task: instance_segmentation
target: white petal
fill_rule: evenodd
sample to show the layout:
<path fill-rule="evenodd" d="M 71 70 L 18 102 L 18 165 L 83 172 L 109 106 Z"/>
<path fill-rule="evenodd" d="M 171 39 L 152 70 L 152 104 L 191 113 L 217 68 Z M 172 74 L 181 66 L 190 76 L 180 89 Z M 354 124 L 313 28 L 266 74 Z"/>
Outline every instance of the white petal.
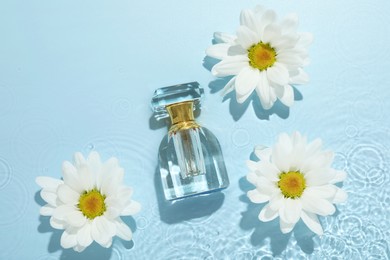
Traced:
<path fill-rule="evenodd" d="M 249 182 L 254 185 L 257 183 L 257 178 L 258 178 L 256 174 L 253 172 L 249 172 L 251 173 L 248 173 L 246 177 L 248 181 Z"/>
<path fill-rule="evenodd" d="M 74 207 L 76 206 L 70 205 L 65 204 L 60 206 L 56 207 L 53 213 L 53 217 L 54 217 L 60 220 L 66 220 L 66 216 L 70 213 L 78 210 Z"/>
<path fill-rule="evenodd" d="M 262 15 L 261 19 L 260 20 L 261 30 L 260 28 L 262 39 L 264 35 L 264 31 L 263 33 L 265 27 L 272 23 L 276 20 L 276 13 L 272 10 L 266 10 Z"/>
<path fill-rule="evenodd" d="M 290 139 L 287 135 L 283 134 L 279 136 L 279 139 L 277 143 L 273 148 L 272 153 L 272 160 L 275 165 L 280 171 L 281 172 L 288 172 L 290 168 L 290 153 L 292 150 L 292 145 Z"/>
<path fill-rule="evenodd" d="M 106 161 L 102 166 L 101 171 L 101 173 L 96 176 L 96 185 L 99 190 L 101 189 L 102 184 L 108 181 L 111 177 L 112 172 L 113 172 L 120 168 L 119 163 L 117 158 L 113 157 L 112 157 Z"/>
<path fill-rule="evenodd" d="M 84 247 L 87 247 L 93 242 L 91 234 L 91 225 L 90 223 L 86 223 L 82 228 L 81 227 L 77 233 L 77 238 L 78 244 Z"/>
<path fill-rule="evenodd" d="M 116 233 L 116 224 L 109 221 L 110 225 L 110 226 L 107 225 L 105 217 L 97 217 L 92 221 L 91 228 L 91 233 L 92 237 L 96 242 L 102 246 L 107 248 L 111 246 L 112 242 L 112 238 Z"/>
<path fill-rule="evenodd" d="M 299 85 L 308 83 L 309 81 L 309 77 L 307 73 L 301 68 L 298 69 L 299 73 L 298 75 L 291 77 L 290 76 L 289 84 L 295 85 Z"/>
<path fill-rule="evenodd" d="M 260 39 L 254 32 L 247 27 L 245 26 L 240 26 L 237 31 L 237 37 L 236 42 L 242 46 L 242 48 L 246 49 L 246 50 L 250 48 L 253 45 L 258 43 Z"/>
<path fill-rule="evenodd" d="M 118 196 L 121 198 L 126 199 L 130 199 L 133 194 L 133 189 L 130 187 L 128 187 L 122 186 L 119 191 Z"/>
<path fill-rule="evenodd" d="M 290 170 L 296 171 L 301 170 L 302 165 L 305 159 L 305 152 L 307 144 L 306 137 L 304 137 L 298 132 L 294 132 L 291 137 L 293 148 L 291 153 Z"/>
<path fill-rule="evenodd" d="M 74 155 L 74 160 L 76 167 L 80 167 L 86 164 L 87 163 L 84 157 L 80 152 L 76 152 Z"/>
<path fill-rule="evenodd" d="M 61 246 L 66 249 L 71 248 L 77 245 L 77 241 L 76 234 L 70 233 L 66 230 L 62 233 L 60 244 L 61 242 Z"/>
<path fill-rule="evenodd" d="M 273 84 L 272 86 L 277 97 L 278 99 L 279 97 L 279 99 L 283 97 L 284 91 L 284 86 L 281 86 L 277 84 Z"/>
<path fill-rule="evenodd" d="M 84 188 L 81 183 L 79 177 L 77 170 L 70 162 L 66 161 L 65 161 L 62 166 L 62 171 L 64 182 L 77 192 L 82 193 L 80 192 L 84 191 Z"/>
<path fill-rule="evenodd" d="M 330 183 L 336 183 L 341 182 L 345 180 L 347 176 L 347 173 L 344 171 L 331 169 L 334 173 L 332 180 L 330 180 Z"/>
<path fill-rule="evenodd" d="M 130 228 L 119 218 L 115 223 L 116 225 L 117 236 L 123 239 L 123 240 L 130 241 L 132 238 L 132 232 Z"/>
<path fill-rule="evenodd" d="M 308 58 L 308 52 L 306 49 L 294 47 L 295 48 L 283 49 L 277 50 L 277 55 L 276 59 L 281 56 L 289 56 L 287 57 L 293 56 L 297 56 L 301 58 L 302 59 Z M 298 74 L 297 70 L 292 72 L 295 72 L 290 74 L 291 75 L 296 75 Z"/>
<path fill-rule="evenodd" d="M 254 32 L 258 33 L 259 31 L 258 25 L 259 23 L 251 9 L 245 9 L 241 11 L 240 18 L 240 25 L 247 27 Z"/>
<path fill-rule="evenodd" d="M 275 165 L 270 163 L 266 161 L 260 161 L 257 165 L 258 170 L 261 174 L 261 175 L 265 177 L 270 181 L 271 181 L 275 182 L 279 180 L 279 178 L 278 176 L 280 173 L 279 169 L 276 168 Z"/>
<path fill-rule="evenodd" d="M 112 171 L 108 179 L 107 177 L 103 183 L 102 183 L 101 187 L 101 191 L 102 193 L 107 195 L 110 194 L 116 194 L 117 191 L 118 193 L 118 188 L 122 183 L 123 182 L 124 170 L 123 168 L 118 168 Z"/>
<path fill-rule="evenodd" d="M 221 32 L 215 32 L 214 34 L 214 38 L 216 42 L 221 43 L 234 43 L 236 39 L 236 36 L 234 35 L 229 34 Z"/>
<path fill-rule="evenodd" d="M 105 243 L 101 245 L 106 248 L 107 248 L 111 247 L 112 243 L 112 237 Z"/>
<path fill-rule="evenodd" d="M 271 209 L 269 204 L 267 204 L 260 212 L 259 216 L 258 217 L 260 221 L 266 222 L 274 220 L 278 215 L 278 210 L 273 210 Z"/>
<path fill-rule="evenodd" d="M 284 88 L 283 95 L 280 99 L 281 102 L 288 107 L 291 107 L 294 103 L 294 91 L 291 85 L 286 85 L 282 87 Z"/>
<path fill-rule="evenodd" d="M 335 210 L 336 210 L 333 204 L 332 204 L 327 200 L 318 198 L 312 194 L 306 192 L 305 191 L 301 197 L 302 205 L 302 207 L 305 211 L 324 216 L 334 214 Z"/>
<path fill-rule="evenodd" d="M 288 223 L 284 221 L 281 218 L 280 220 L 280 228 L 283 234 L 285 234 L 291 232 L 295 225 L 295 223 Z"/>
<path fill-rule="evenodd" d="M 271 155 L 272 149 L 268 147 L 260 145 L 256 145 L 254 149 L 254 152 L 257 157 L 258 158 L 263 161 L 269 161 Z"/>
<path fill-rule="evenodd" d="M 252 68 L 249 66 L 243 68 L 237 76 L 235 82 L 235 87 L 237 95 L 238 101 L 239 103 L 239 97 L 246 96 L 250 95 L 253 91 L 254 90 L 259 79 L 259 70 Z"/>
<path fill-rule="evenodd" d="M 305 174 L 306 184 L 309 186 L 320 186 L 325 185 L 331 183 L 331 180 L 334 179 L 334 172 L 331 171 L 327 168 L 320 168 L 316 170 L 315 169 L 307 172 Z"/>
<path fill-rule="evenodd" d="M 110 206 L 106 211 L 104 214 L 104 218 L 105 217 L 111 220 L 112 220 L 120 216 L 122 212 L 121 211 L 120 207 L 118 207 Z"/>
<path fill-rule="evenodd" d="M 265 71 L 261 71 L 260 74 L 259 80 L 257 85 L 256 88 L 257 95 L 259 96 L 260 100 L 261 103 L 264 109 L 268 109 L 272 107 L 273 104 L 271 99 L 270 92 L 270 87 L 268 79 Z"/>
<path fill-rule="evenodd" d="M 313 36 L 312 34 L 307 32 L 302 32 L 304 33 L 299 33 L 299 39 L 297 44 L 300 46 L 305 47 L 305 48 L 309 46 L 313 41 Z"/>
<path fill-rule="evenodd" d="M 285 65 L 292 67 L 302 67 L 303 65 L 303 59 L 297 55 L 292 55 L 285 53 L 281 53 L 277 55 L 277 61 Z"/>
<path fill-rule="evenodd" d="M 53 213 L 55 208 L 51 206 L 48 204 L 45 205 L 40 208 L 40 215 L 45 216 L 51 216 Z"/>
<path fill-rule="evenodd" d="M 316 197 L 324 199 L 330 199 L 334 197 L 337 191 L 337 187 L 335 185 L 329 184 L 325 184 L 327 185 L 308 187 L 306 188 L 306 192 L 310 193 L 311 194 L 315 194 L 316 196 Z"/>
<path fill-rule="evenodd" d="M 100 156 L 96 151 L 92 151 L 89 155 L 87 160 L 88 162 L 89 168 L 91 172 L 95 175 L 99 174 L 101 170 L 102 166 L 102 164 Z"/>
<path fill-rule="evenodd" d="M 110 235 L 105 231 L 103 227 L 101 227 L 100 220 L 101 222 L 101 217 L 98 217 L 94 219 L 91 224 L 91 233 L 92 239 L 96 241 L 98 244 L 103 245 L 107 243 L 110 239 Z"/>
<path fill-rule="evenodd" d="M 306 226 L 315 233 L 319 235 L 321 235 L 323 234 L 323 230 L 321 225 L 319 222 L 318 217 L 314 214 L 309 212 L 303 211 L 301 213 L 301 217 Z"/>
<path fill-rule="evenodd" d="M 72 189 L 67 185 L 65 184 L 63 184 L 59 186 L 57 192 L 59 198 L 63 203 L 68 204 L 75 205 L 77 204 L 80 197 L 80 194 L 79 194 Z"/>
<path fill-rule="evenodd" d="M 50 192 L 44 189 L 43 188 L 40 192 L 40 195 L 42 199 L 50 205 L 55 207 L 56 205 L 57 207 L 57 196 L 54 192 Z"/>
<path fill-rule="evenodd" d="M 296 34 L 292 34 L 294 35 L 283 35 L 277 39 L 275 39 L 272 43 L 272 45 L 277 51 L 278 52 L 282 50 L 287 49 L 295 48 L 295 44 L 298 42 L 299 38 Z"/>
<path fill-rule="evenodd" d="M 337 191 L 332 201 L 332 203 L 339 204 L 337 203 L 342 203 L 346 201 L 348 197 L 348 194 L 343 190 L 337 187 L 336 186 L 337 190 Z"/>
<path fill-rule="evenodd" d="M 318 138 L 308 144 L 306 148 L 306 153 L 305 157 L 309 157 L 315 155 L 321 150 L 322 144 L 322 140 Z"/>
<path fill-rule="evenodd" d="M 235 81 L 236 77 L 233 77 L 233 78 L 229 80 L 229 81 L 222 90 L 221 93 L 222 96 L 224 96 L 234 90 L 235 85 Z"/>
<path fill-rule="evenodd" d="M 103 231 L 104 229 L 106 233 L 110 235 L 110 237 L 114 236 L 116 233 L 116 228 L 115 223 L 111 221 L 104 217 L 101 217 L 100 223 L 100 227 L 101 227 Z"/>
<path fill-rule="evenodd" d="M 84 190 L 88 191 L 93 189 L 95 186 L 95 180 L 96 182 L 95 176 L 91 171 L 88 166 L 83 166 L 78 169 L 80 186 L 82 186 Z M 72 186 L 71 186 L 72 188 L 74 187 Z M 81 193 L 80 191 L 79 193 Z"/>
<path fill-rule="evenodd" d="M 76 227 L 80 227 L 84 225 L 86 223 L 87 219 L 83 214 L 79 211 L 74 210 L 66 215 L 66 221 L 72 226 Z"/>
<path fill-rule="evenodd" d="M 277 187 L 277 184 L 264 177 L 260 175 L 260 176 L 258 175 L 257 181 L 255 185 L 258 191 L 261 193 L 269 196 L 272 197 L 280 191 Z"/>
<path fill-rule="evenodd" d="M 133 215 L 137 213 L 141 210 L 141 204 L 137 202 L 132 200 L 126 207 L 122 212 L 122 214 L 120 215 L 124 216 Z"/>
<path fill-rule="evenodd" d="M 270 209 L 274 210 L 275 211 L 279 211 L 280 208 L 283 204 L 284 197 L 282 197 L 284 196 L 280 193 L 276 195 L 271 198 L 269 204 Z"/>
<path fill-rule="evenodd" d="M 238 55 L 234 56 L 230 56 L 224 59 L 213 67 L 211 73 L 215 76 L 219 77 L 223 77 L 232 75 L 236 75 L 245 67 L 249 66 L 248 63 L 249 60 L 247 56 L 243 55 Z"/>
<path fill-rule="evenodd" d="M 316 154 L 315 156 L 311 156 L 307 157 L 305 162 L 303 165 L 301 170 L 304 172 L 308 172 L 312 170 L 317 170 L 323 168 L 329 168 L 331 165 L 333 161 L 334 157 L 334 153 L 330 151 L 324 151 L 326 152 L 321 152 Z M 334 176 L 333 172 L 331 176 Z"/>
<path fill-rule="evenodd" d="M 263 203 L 269 200 L 270 198 L 269 196 L 259 192 L 257 189 L 255 189 L 247 192 L 247 195 L 251 202 L 256 203 Z"/>
<path fill-rule="evenodd" d="M 206 55 L 214 58 L 222 60 L 222 59 L 226 58 L 228 54 L 228 50 L 231 45 L 226 43 L 218 43 L 220 44 L 215 44 L 211 46 L 206 49 Z"/>
<path fill-rule="evenodd" d="M 261 17 L 262 15 L 266 10 L 264 6 L 260 5 L 256 5 L 253 9 L 254 13 L 256 16 L 260 16 Z"/>
<path fill-rule="evenodd" d="M 296 31 L 298 24 L 298 15 L 294 13 L 290 13 L 292 14 L 288 14 L 283 20 L 281 24 L 282 30 L 283 28 L 283 33 L 287 34 L 289 33 L 293 33 Z"/>
<path fill-rule="evenodd" d="M 62 220 L 60 220 L 52 216 L 50 219 L 50 223 L 51 227 L 53 227 L 55 229 L 65 229 L 66 222 Z"/>
<path fill-rule="evenodd" d="M 296 223 L 299 221 L 302 209 L 302 205 L 299 199 L 286 199 L 285 202 L 285 208 L 284 208 L 286 219 L 285 217 L 286 222 L 291 223 Z"/>
<path fill-rule="evenodd" d="M 247 159 L 246 164 L 248 168 L 249 169 L 254 172 L 257 171 L 259 162 L 251 161 L 252 160 L 248 160 Z"/>
<path fill-rule="evenodd" d="M 267 43 L 272 43 L 275 39 L 279 38 L 281 34 L 281 30 L 279 26 L 275 24 L 270 24 L 265 27 L 264 28 L 262 40 L 262 42 Z M 272 44 L 271 45 L 272 47 Z"/>
<path fill-rule="evenodd" d="M 61 180 L 49 177 L 43 176 L 39 176 L 36 178 L 36 182 L 40 187 L 49 191 L 55 192 L 57 189 L 58 185 L 62 184 L 64 182 Z"/>
<path fill-rule="evenodd" d="M 274 65 L 266 70 L 267 76 L 270 81 L 281 86 L 288 84 L 289 79 L 289 75 L 288 71 L 285 66 L 278 62 L 275 62 Z"/>
<path fill-rule="evenodd" d="M 228 56 L 237 56 L 241 55 L 242 56 L 246 56 L 248 55 L 248 51 L 246 49 L 242 48 L 242 46 L 238 44 L 233 44 L 235 45 L 231 45 L 228 49 L 227 52 Z"/>
<path fill-rule="evenodd" d="M 77 252 L 80 253 L 86 249 L 87 248 L 80 245 L 76 245 L 76 246 L 72 248 Z"/>

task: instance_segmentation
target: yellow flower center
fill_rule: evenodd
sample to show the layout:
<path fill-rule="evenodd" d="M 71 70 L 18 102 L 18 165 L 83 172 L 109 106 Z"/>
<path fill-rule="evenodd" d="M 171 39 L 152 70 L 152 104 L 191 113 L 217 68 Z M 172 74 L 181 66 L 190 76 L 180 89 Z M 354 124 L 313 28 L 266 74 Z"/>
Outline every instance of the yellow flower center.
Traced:
<path fill-rule="evenodd" d="M 90 219 L 94 219 L 95 217 L 103 215 L 103 214 L 106 210 L 106 206 L 104 201 L 106 197 L 106 196 L 101 194 L 97 189 L 94 189 L 89 191 L 85 191 L 80 197 L 78 206 L 83 215 Z"/>
<path fill-rule="evenodd" d="M 248 56 L 250 65 L 254 68 L 256 68 L 262 71 L 270 67 L 275 63 L 276 59 L 276 53 L 275 49 L 271 47 L 269 43 L 268 43 L 258 42 L 260 43 L 251 46 L 248 50 Z"/>
<path fill-rule="evenodd" d="M 293 198 L 291 199 L 299 198 L 302 194 L 306 187 L 306 182 L 304 177 L 303 174 L 298 171 L 292 171 L 285 173 L 281 173 L 279 177 L 280 179 L 278 183 L 278 186 L 280 189 L 285 198 Z"/>

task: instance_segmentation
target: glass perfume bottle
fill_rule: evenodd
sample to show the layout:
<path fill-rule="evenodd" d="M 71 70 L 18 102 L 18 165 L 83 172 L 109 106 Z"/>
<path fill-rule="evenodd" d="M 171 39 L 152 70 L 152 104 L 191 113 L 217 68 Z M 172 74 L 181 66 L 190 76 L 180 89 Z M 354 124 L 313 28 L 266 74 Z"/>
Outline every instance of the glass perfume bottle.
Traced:
<path fill-rule="evenodd" d="M 189 83 L 165 87 L 156 90 L 152 100 L 152 108 L 156 119 L 159 120 L 170 117 L 171 123 L 168 134 L 164 138 L 161 143 L 159 151 L 159 164 L 161 179 L 165 197 L 168 200 L 180 199 L 185 197 L 209 193 L 223 189 L 229 185 L 229 181 L 220 146 L 216 137 L 207 129 L 199 125 L 194 118 L 194 112 L 200 109 L 204 91 L 197 82 Z"/>

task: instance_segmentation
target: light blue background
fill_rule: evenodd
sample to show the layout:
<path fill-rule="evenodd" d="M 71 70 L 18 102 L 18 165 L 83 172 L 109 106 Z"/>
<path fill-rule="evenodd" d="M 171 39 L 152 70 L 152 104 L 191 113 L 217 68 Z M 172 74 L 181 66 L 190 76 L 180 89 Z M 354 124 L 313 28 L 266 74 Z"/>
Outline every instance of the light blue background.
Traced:
<path fill-rule="evenodd" d="M 234 1 L 230 0 L 164 1 L 147 1 L 1 0 L 0 8 L 0 259 L 197 259 L 255 259 L 259 257 L 329 259 L 389 259 L 390 221 L 390 181 L 389 170 L 390 120 L 389 52 L 390 40 L 390 2 L 385 0 L 303 1 Z M 300 18 L 300 30 L 312 32 L 316 38 L 310 50 L 312 64 L 306 69 L 312 79 L 309 85 L 297 87 L 296 99 L 300 99 L 289 111 L 279 105 L 268 114 L 261 110 L 257 102 L 251 101 L 241 106 L 229 98 L 223 102 L 218 92 L 224 81 L 216 80 L 207 69 L 208 63 L 203 64 L 204 50 L 210 45 L 214 31 L 234 32 L 237 28 L 240 9 L 254 7 L 258 2 L 276 10 L 280 16 L 296 11 Z M 326 233 L 321 237 L 315 236 L 300 224 L 291 235 L 281 235 L 276 222 L 263 224 L 256 219 L 262 205 L 250 204 L 244 193 L 252 187 L 243 178 L 247 172 L 245 164 L 256 144 L 272 145 L 279 132 L 299 130 L 311 139 L 322 137 L 326 148 L 336 151 L 334 167 L 348 171 L 349 177 L 344 186 L 349 194 L 348 203 L 339 206 L 335 217 L 320 218 Z M 59 248 L 60 233 L 50 228 L 46 217 L 39 217 L 39 208 L 42 203 L 34 180 L 39 174 L 60 178 L 62 161 L 71 159 L 74 152 L 80 151 L 87 155 L 92 149 L 98 151 L 105 160 L 112 156 L 118 157 L 126 172 L 125 183 L 135 188 L 134 199 L 142 203 L 142 211 L 127 222 L 135 230 L 133 242 L 129 243 L 116 239 L 111 249 L 103 249 L 95 245 L 81 254 Z M 149 104 L 154 88 L 197 80 L 205 87 L 206 97 L 199 121 L 215 133 L 222 146 L 231 183 L 228 189 L 207 199 L 189 200 L 170 208 L 163 202 L 159 184 L 155 176 L 158 146 L 167 128 L 152 119 Z"/>

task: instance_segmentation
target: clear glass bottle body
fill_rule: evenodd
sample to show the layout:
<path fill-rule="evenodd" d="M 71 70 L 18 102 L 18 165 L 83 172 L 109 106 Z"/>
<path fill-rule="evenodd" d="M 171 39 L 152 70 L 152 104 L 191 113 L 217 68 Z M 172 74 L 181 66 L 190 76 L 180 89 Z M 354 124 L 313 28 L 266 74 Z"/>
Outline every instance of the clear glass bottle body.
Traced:
<path fill-rule="evenodd" d="M 167 134 L 164 138 L 160 146 L 159 153 L 159 165 L 163 190 L 166 199 L 171 200 L 180 199 L 185 197 L 203 194 L 220 190 L 229 186 L 229 181 L 220 146 L 216 137 L 207 129 L 202 127 L 188 129 L 172 134 Z"/>

